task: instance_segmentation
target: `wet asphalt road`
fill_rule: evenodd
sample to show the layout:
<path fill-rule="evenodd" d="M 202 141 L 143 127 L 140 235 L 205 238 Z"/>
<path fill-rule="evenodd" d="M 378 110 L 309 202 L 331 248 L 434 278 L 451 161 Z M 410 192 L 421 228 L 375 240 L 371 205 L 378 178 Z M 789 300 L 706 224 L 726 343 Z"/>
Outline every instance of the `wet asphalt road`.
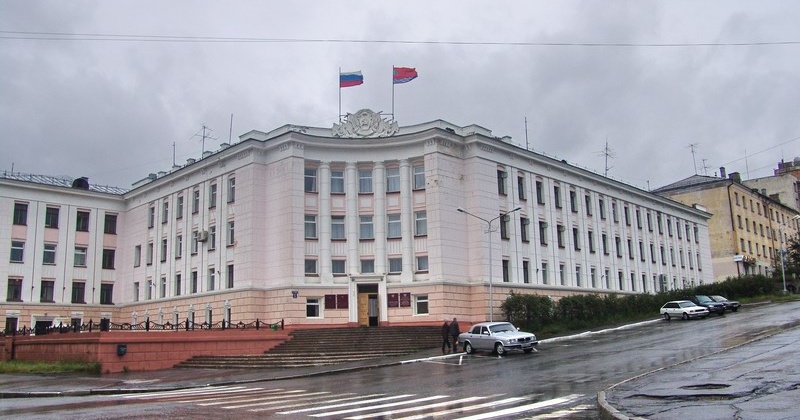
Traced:
<path fill-rule="evenodd" d="M 657 321 L 613 331 L 542 343 L 538 353 L 528 355 L 520 353 L 497 358 L 489 354 L 461 355 L 355 372 L 278 381 L 249 382 L 237 388 L 206 389 L 182 394 L 155 393 L 151 394 L 45 398 L 27 398 L 0 400 L 0 416 L 18 418 L 78 419 L 191 418 L 348 418 L 398 418 L 442 413 L 439 418 L 464 418 L 472 415 L 484 418 L 535 418 L 546 414 L 550 418 L 585 419 L 596 418 L 595 399 L 597 392 L 634 377 L 736 346 L 738 364 L 744 366 L 756 359 L 761 362 L 748 379 L 759 384 L 752 387 L 729 387 L 732 391 L 745 392 L 757 389 L 764 399 L 752 402 L 768 408 L 772 389 L 776 391 L 772 400 L 785 401 L 787 390 L 782 387 L 770 388 L 780 373 L 790 380 L 794 374 L 786 362 L 800 333 L 790 330 L 769 339 L 750 342 L 800 323 L 800 303 L 755 305 L 724 316 L 692 321 Z M 688 393 L 709 391 L 677 374 L 694 367 L 689 362 L 618 386 L 608 395 L 610 401 L 633 414 L 644 413 L 650 416 L 664 411 L 666 418 L 676 418 L 692 411 L 692 418 L 731 418 L 729 409 L 709 416 L 698 415 L 697 409 L 710 401 L 681 402 L 687 411 L 669 411 L 669 403 Z M 786 352 L 768 352 L 758 343 L 786 339 Z M 651 391 L 663 393 L 657 399 L 640 391 L 656 385 L 665 385 Z M 502 405 L 492 406 L 491 402 L 505 401 Z M 667 385 L 666 375 L 674 372 Z M 800 417 L 800 411 L 790 418 Z"/>

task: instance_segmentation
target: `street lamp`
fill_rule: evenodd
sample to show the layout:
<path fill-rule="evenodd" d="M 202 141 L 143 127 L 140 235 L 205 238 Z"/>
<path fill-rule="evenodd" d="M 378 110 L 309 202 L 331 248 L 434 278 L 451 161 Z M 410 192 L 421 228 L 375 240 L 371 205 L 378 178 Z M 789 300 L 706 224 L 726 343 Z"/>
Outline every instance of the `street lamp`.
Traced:
<path fill-rule="evenodd" d="M 521 210 L 521 206 L 519 206 L 494 218 L 490 219 L 486 219 L 471 213 L 461 207 L 457 208 L 457 211 L 476 218 L 488 224 L 484 231 L 486 233 L 489 244 L 489 321 L 493 322 L 493 272 L 492 255 L 493 249 L 491 237 L 491 233 L 497 231 L 499 225 L 493 227 L 492 223 L 497 220 L 501 219 L 511 213 Z"/>

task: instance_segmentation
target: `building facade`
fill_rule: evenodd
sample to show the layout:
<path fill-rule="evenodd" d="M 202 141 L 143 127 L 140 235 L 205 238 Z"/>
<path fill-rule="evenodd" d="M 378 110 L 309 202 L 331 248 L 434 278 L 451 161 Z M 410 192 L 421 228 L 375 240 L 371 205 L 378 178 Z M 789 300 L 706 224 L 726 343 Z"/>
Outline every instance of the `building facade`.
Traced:
<path fill-rule="evenodd" d="M 250 131 L 231 144 L 166 172 L 151 175 L 123 193 L 48 184 L 11 174 L 0 178 L 0 252 L 12 257 L 0 269 L 8 283 L 7 296 L 0 306 L 7 328 L 108 318 L 115 322 L 238 322 L 283 320 L 290 325 L 369 325 L 437 323 L 452 315 L 473 322 L 486 319 L 490 302 L 495 316 L 509 292 L 545 294 L 554 298 L 579 293 L 647 293 L 713 282 L 707 211 L 679 203 L 522 148 L 476 125 L 461 127 L 440 120 L 404 128 L 372 111 L 362 110 L 330 129 L 286 125 L 270 132 Z"/>
<path fill-rule="evenodd" d="M 696 175 L 653 191 L 659 194 L 688 205 L 701 205 L 714 215 L 708 223 L 714 270 L 718 282 L 730 277 L 756 274 L 771 275 L 780 269 L 780 254 L 787 246 L 789 239 L 797 236 L 800 225 L 797 209 L 742 183 L 739 173 L 731 173 L 729 179 Z"/>

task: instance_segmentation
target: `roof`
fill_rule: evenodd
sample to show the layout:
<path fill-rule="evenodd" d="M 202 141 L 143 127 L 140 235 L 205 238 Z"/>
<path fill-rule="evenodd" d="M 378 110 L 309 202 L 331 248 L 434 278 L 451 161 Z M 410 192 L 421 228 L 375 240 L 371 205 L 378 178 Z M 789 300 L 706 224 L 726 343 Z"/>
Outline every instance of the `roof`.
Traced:
<path fill-rule="evenodd" d="M 712 186 L 715 184 L 724 184 L 732 181 L 728 180 L 727 178 L 723 178 L 699 175 L 692 175 L 692 176 L 668 185 L 656 189 L 650 192 L 657 194 L 671 191 L 687 189 L 702 186 Z"/>
<path fill-rule="evenodd" d="M 2 171 L 0 174 L 0 179 L 6 179 L 40 184 L 54 186 L 72 188 L 74 182 L 77 178 L 66 176 L 57 177 L 53 176 L 30 174 L 26 174 L 15 172 Z M 88 184 L 88 190 L 90 191 L 110 194 L 121 195 L 127 192 L 127 189 L 118 187 L 102 185 L 98 185 Z"/>

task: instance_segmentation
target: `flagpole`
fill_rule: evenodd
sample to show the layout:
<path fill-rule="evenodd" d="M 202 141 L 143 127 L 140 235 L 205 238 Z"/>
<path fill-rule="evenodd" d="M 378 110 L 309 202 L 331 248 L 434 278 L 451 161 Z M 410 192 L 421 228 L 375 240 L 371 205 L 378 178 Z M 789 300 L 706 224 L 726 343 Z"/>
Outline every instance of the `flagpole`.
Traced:
<path fill-rule="evenodd" d="M 341 67 L 339 67 L 339 73 L 337 77 L 339 81 L 338 100 L 338 120 L 341 124 Z"/>
<path fill-rule="evenodd" d="M 392 68 L 392 108 L 391 106 L 392 112 L 392 119 L 395 120 L 395 94 L 394 73 L 394 65 Z"/>

